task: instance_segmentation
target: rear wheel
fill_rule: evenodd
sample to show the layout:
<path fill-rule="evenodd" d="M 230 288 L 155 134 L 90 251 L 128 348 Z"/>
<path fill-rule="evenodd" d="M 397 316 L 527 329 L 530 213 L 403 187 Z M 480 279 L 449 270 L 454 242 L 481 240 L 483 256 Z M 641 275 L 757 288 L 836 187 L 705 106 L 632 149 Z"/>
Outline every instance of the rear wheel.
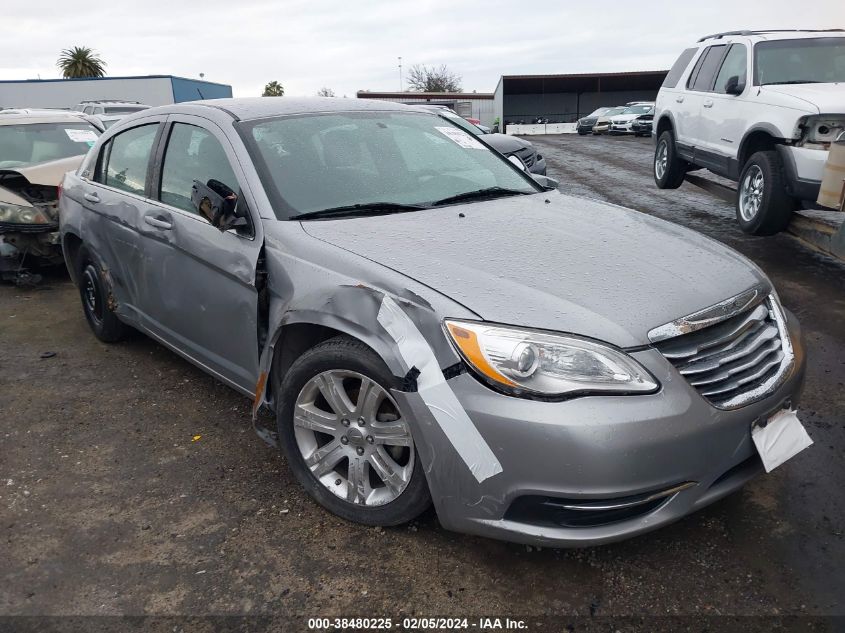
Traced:
<path fill-rule="evenodd" d="M 86 248 L 82 246 L 79 250 L 77 258 L 77 278 L 79 282 L 79 291 L 86 319 L 92 331 L 99 340 L 108 343 L 118 342 L 124 338 L 129 331 L 129 327 L 120 321 L 109 306 L 110 293 L 103 279 L 102 269 Z"/>
<path fill-rule="evenodd" d="M 347 520 L 370 525 L 396 525 L 412 520 L 429 506 L 430 498 L 422 466 L 419 461 L 411 430 L 411 424 L 389 391 L 393 378 L 384 363 L 370 348 L 349 337 L 338 337 L 320 344 L 303 354 L 290 368 L 280 386 L 280 403 L 277 420 L 281 448 L 294 475 L 312 497 L 325 508 Z"/>
<path fill-rule="evenodd" d="M 741 229 L 747 233 L 755 235 L 772 235 L 784 230 L 788 225 L 796 205 L 796 201 L 787 194 L 784 182 L 782 164 L 776 150 L 759 151 L 752 155 L 745 164 L 741 173 L 737 190 L 736 207 L 736 217 Z"/>
<path fill-rule="evenodd" d="M 653 170 L 655 182 L 660 189 L 676 189 L 682 185 L 687 168 L 687 163 L 677 155 L 674 138 L 672 131 L 666 130 L 660 135 L 655 149 Z"/>

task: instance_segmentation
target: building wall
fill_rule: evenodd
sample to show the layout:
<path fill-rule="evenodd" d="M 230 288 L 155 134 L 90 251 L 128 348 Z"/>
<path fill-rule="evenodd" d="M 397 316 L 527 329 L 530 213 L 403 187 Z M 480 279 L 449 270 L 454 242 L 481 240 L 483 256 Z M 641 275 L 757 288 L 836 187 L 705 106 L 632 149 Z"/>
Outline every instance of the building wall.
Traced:
<path fill-rule="evenodd" d="M 600 107 L 621 105 L 633 101 L 653 101 L 657 94 L 656 90 L 637 91 L 621 91 L 586 92 L 582 93 L 568 92 L 560 93 L 503 95 L 503 117 L 506 122 L 513 123 L 520 120 L 530 123 L 535 117 L 547 118 L 552 122 L 573 122 Z"/>
<path fill-rule="evenodd" d="M 71 108 L 83 100 L 123 100 L 136 101 L 153 106 L 169 104 L 179 101 L 200 99 L 198 88 L 206 98 L 231 97 L 231 86 L 168 76 L 146 77 L 107 78 L 93 79 L 14 81 L 0 81 L 0 107 L 63 108 Z"/>
<path fill-rule="evenodd" d="M 359 93 L 358 98 L 362 98 L 396 102 L 411 105 L 415 103 L 423 103 L 431 105 L 446 105 L 465 118 L 477 118 L 483 125 L 492 126 L 495 117 L 494 100 L 490 98 L 472 98 L 462 99 L 458 97 L 439 98 L 433 97 L 416 97 L 411 93 L 403 94 L 399 97 L 387 97 L 375 95 L 370 97 L 364 93 Z"/>

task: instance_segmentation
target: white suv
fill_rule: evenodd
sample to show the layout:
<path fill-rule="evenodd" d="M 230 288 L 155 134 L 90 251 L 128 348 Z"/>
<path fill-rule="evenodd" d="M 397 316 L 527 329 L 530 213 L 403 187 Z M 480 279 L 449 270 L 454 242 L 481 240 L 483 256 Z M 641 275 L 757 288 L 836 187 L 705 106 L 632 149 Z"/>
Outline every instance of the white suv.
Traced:
<path fill-rule="evenodd" d="M 701 167 L 737 182 L 736 217 L 743 231 L 763 236 L 785 229 L 798 203 L 816 200 L 829 147 L 845 130 L 845 33 L 841 30 L 825 31 L 737 31 L 707 36 L 681 54 L 664 81 L 656 101 L 653 130 L 655 136 L 654 177 L 659 188 L 678 188 L 687 172 Z"/>

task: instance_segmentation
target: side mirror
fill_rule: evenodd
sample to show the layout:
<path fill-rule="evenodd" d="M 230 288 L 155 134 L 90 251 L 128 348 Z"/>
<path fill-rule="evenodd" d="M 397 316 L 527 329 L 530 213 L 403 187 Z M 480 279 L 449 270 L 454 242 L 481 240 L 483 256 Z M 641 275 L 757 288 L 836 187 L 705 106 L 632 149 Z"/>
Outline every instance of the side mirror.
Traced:
<path fill-rule="evenodd" d="M 223 183 L 212 179 L 205 184 L 197 180 L 193 181 L 191 197 L 192 203 L 199 213 L 208 219 L 210 223 L 222 232 L 233 228 L 247 226 L 247 220 L 240 214 L 237 206 L 238 198 L 237 194 Z"/>
<path fill-rule="evenodd" d="M 725 85 L 725 93 L 736 96 L 741 95 L 745 88 L 745 81 L 740 82 L 739 76 L 736 75 L 729 77 Z"/>
<path fill-rule="evenodd" d="M 559 185 L 558 181 L 552 178 L 538 174 L 534 174 L 529 172 L 529 175 L 541 186 L 546 190 L 553 190 L 557 189 Z"/>

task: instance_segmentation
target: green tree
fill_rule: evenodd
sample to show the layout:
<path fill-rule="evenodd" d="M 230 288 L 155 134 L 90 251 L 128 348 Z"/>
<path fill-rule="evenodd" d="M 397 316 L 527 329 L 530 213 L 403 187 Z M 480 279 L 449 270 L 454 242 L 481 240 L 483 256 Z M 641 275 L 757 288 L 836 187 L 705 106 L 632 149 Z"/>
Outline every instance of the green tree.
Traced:
<path fill-rule="evenodd" d="M 282 85 L 277 81 L 273 80 L 265 85 L 264 91 L 262 96 L 267 97 L 279 97 L 284 95 L 284 89 Z"/>
<path fill-rule="evenodd" d="M 105 73 L 105 68 L 106 64 L 90 47 L 74 47 L 62 50 L 59 58 L 57 62 L 57 66 L 62 72 L 64 78 L 104 77 Z"/>

